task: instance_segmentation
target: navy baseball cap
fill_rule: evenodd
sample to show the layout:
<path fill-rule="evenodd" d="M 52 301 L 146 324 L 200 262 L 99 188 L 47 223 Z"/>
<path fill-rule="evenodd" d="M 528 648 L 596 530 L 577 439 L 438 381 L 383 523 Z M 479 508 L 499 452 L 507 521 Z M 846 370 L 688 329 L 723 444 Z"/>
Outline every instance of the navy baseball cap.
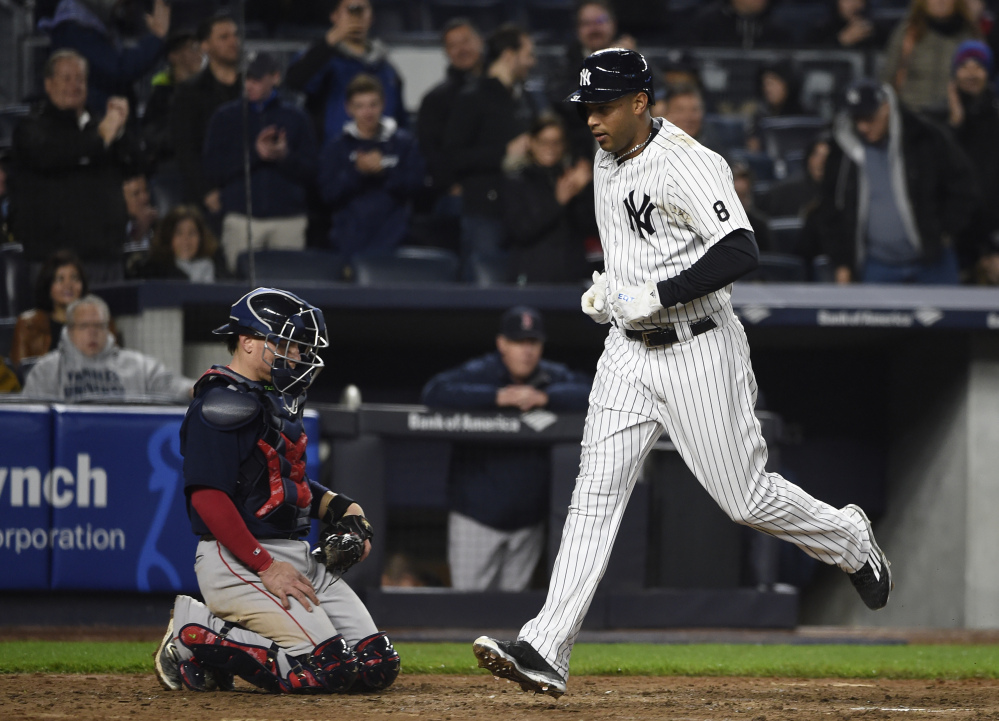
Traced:
<path fill-rule="evenodd" d="M 539 311 L 531 307 L 525 306 L 516 306 L 506 311 L 502 317 L 500 325 L 500 335 L 512 340 L 521 340 L 528 339 L 545 341 L 544 323 Z"/>
<path fill-rule="evenodd" d="M 854 120 L 865 120 L 874 115 L 884 102 L 889 99 L 886 91 L 881 83 L 872 79 L 862 79 L 855 82 L 848 87 L 844 96 L 844 108 Z"/>

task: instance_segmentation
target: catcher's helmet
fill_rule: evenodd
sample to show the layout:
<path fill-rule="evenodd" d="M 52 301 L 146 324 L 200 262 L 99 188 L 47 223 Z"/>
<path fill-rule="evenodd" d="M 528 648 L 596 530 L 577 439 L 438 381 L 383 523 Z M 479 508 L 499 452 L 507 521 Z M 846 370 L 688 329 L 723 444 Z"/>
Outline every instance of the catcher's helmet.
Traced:
<path fill-rule="evenodd" d="M 595 52 L 585 59 L 580 71 L 579 88 L 565 99 L 566 102 L 597 103 L 611 101 L 631 93 L 645 92 L 651 105 L 654 98 L 653 73 L 644 56 L 633 50 L 618 48 L 610 48 Z"/>
<path fill-rule="evenodd" d="M 284 395 L 296 397 L 305 392 L 325 365 L 316 351 L 329 346 L 323 312 L 289 291 L 270 288 L 258 288 L 243 296 L 232 306 L 228 323 L 214 330 L 213 334 L 224 335 L 240 334 L 264 338 L 272 344 L 271 381 L 275 388 Z M 287 344 L 282 349 L 282 342 L 297 344 L 301 358 L 290 358 L 286 352 Z"/>

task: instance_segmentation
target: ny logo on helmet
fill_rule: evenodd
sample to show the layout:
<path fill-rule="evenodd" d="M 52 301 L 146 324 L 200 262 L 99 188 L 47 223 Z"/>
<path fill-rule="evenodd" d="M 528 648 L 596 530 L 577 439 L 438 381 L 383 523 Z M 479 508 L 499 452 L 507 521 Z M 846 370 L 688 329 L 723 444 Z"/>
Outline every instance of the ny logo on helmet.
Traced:
<path fill-rule="evenodd" d="M 591 84 L 591 72 L 588 68 L 583 68 L 580 73 L 580 86 L 587 86 Z"/>

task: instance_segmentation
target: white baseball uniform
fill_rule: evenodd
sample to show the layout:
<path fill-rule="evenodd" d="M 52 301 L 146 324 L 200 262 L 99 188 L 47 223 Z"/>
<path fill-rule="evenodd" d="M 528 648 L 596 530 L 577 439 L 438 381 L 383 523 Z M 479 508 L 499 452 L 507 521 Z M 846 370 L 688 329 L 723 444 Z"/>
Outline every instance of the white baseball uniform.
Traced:
<path fill-rule="evenodd" d="M 852 573 L 862 567 L 872 546 L 866 525 L 856 512 L 837 509 L 815 499 L 779 475 L 765 470 L 768 454 L 754 410 L 757 392 L 746 335 L 731 306 L 731 285 L 680 306 L 666 308 L 631 329 L 674 326 L 680 341 L 653 349 L 623 333 L 619 319 L 610 327 L 589 399 L 579 471 L 545 605 L 538 616 L 524 626 L 519 637 L 532 645 L 564 678 L 568 677 L 570 653 L 612 550 L 612 545 L 642 462 L 664 429 L 697 479 L 732 520 L 796 544 L 814 558 Z M 692 266 L 715 243 L 735 230 L 752 228 L 734 189 L 728 163 L 667 121 L 655 118 L 656 136 L 637 156 L 619 163 L 612 153 L 598 150 L 594 163 L 596 212 L 605 258 L 609 309 L 620 288 L 665 280 Z M 689 323 L 712 317 L 717 327 L 694 337 Z"/>

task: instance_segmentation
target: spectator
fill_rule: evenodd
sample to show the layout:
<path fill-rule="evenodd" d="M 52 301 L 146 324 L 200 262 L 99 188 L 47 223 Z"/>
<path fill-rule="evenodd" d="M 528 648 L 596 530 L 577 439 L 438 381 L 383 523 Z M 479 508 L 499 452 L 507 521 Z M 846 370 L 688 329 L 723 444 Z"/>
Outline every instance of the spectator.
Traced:
<path fill-rule="evenodd" d="M 5 393 L 18 393 L 21 389 L 21 385 L 15 372 L 9 367 L 4 359 L 0 357 L 0 394 Z"/>
<path fill-rule="evenodd" d="M 760 252 L 772 252 L 776 250 L 769 227 L 769 217 L 755 207 L 754 194 L 755 177 L 750 167 L 745 162 L 734 162 L 731 166 L 734 187 L 750 222 Z"/>
<path fill-rule="evenodd" d="M 303 250 L 306 244 L 307 214 L 306 190 L 316 177 L 318 148 L 308 116 L 294 105 L 280 99 L 277 89 L 281 79 L 278 61 L 269 53 L 259 52 L 248 65 L 246 72 L 246 99 L 249 107 L 245 137 L 255 139 L 250 149 L 251 198 L 252 207 L 248 209 L 244 168 L 244 129 L 243 102 L 236 100 L 221 106 L 210 120 L 204 148 L 204 172 L 210 186 L 219 188 L 223 215 L 222 244 L 228 270 L 235 273 L 238 254 L 248 250 L 247 213 L 252 215 L 250 232 L 254 249 Z"/>
<path fill-rule="evenodd" d="M 23 244 L 26 260 L 40 263 L 58 248 L 69 247 L 81 258 L 92 283 L 122 279 L 123 230 L 127 221 L 122 185 L 127 170 L 137 160 L 138 146 L 124 130 L 130 110 L 127 100 L 118 96 L 108 99 L 105 114 L 99 122 L 86 110 L 87 88 L 87 61 L 75 51 L 62 49 L 51 55 L 45 67 L 45 101 L 15 127 L 12 150 L 14 166 L 11 203 L 12 226 L 15 238 Z"/>
<path fill-rule="evenodd" d="M 687 38 L 690 45 L 707 45 L 737 47 L 745 50 L 763 47 L 780 47 L 790 45 L 791 37 L 787 30 L 770 20 L 770 0 L 715 0 L 696 15 Z"/>
<path fill-rule="evenodd" d="M 347 89 L 347 113 L 353 120 L 344 128 L 339 137 L 325 146 L 320 161 L 319 185 L 322 198 L 332 208 L 331 246 L 348 258 L 357 255 L 389 252 L 401 244 L 407 235 L 411 211 L 410 201 L 423 185 L 425 167 L 414 138 L 408 131 L 398 128 L 393 118 L 384 116 L 385 100 L 384 89 L 376 77 L 362 74 L 354 78 Z"/>
<path fill-rule="evenodd" d="M 147 261 L 139 271 L 144 278 L 161 278 L 185 280 L 202 283 L 212 283 L 216 280 L 215 259 L 218 248 L 218 242 L 196 205 L 180 205 L 169 211 L 157 229 Z"/>
<path fill-rule="evenodd" d="M 609 0 L 583 0 L 576 5 L 576 39 L 566 47 L 566 53 L 561 63 L 553 64 L 554 72 L 548 77 L 548 99 L 553 110 L 561 116 L 569 134 L 571 148 L 574 155 L 592 158 L 594 151 L 594 143 L 592 135 L 574 108 L 563 103 L 564 99 L 579 87 L 579 73 L 583 60 L 594 52 L 611 47 L 624 47 L 635 50 L 636 44 L 634 38 L 628 35 L 619 35 L 615 10 Z"/>
<path fill-rule="evenodd" d="M 694 84 L 681 84 L 666 87 L 664 99 L 656 101 L 652 115 L 665 119 L 675 125 L 707 148 L 724 155 L 728 150 L 721 138 L 704 122 L 705 113 L 703 97 L 699 89 Z"/>
<path fill-rule="evenodd" d="M 760 121 L 766 118 L 788 116 L 798 116 L 807 114 L 800 101 L 800 82 L 789 61 L 780 61 L 766 64 L 760 71 L 757 80 L 757 99 L 752 105 L 751 117 L 745 146 L 752 152 L 761 152 L 762 144 L 759 128 Z"/>
<path fill-rule="evenodd" d="M 481 258 L 502 258 L 505 239 L 500 190 L 504 180 L 503 166 L 512 167 L 525 161 L 528 148 L 528 131 L 537 111 L 521 88 L 535 62 L 533 41 L 525 31 L 513 25 L 504 25 L 490 35 L 487 44 L 486 74 L 460 93 L 446 128 L 444 150 L 451 157 L 453 176 L 463 189 L 461 228 L 462 275 L 465 280 L 472 280 L 474 264 Z"/>
<path fill-rule="evenodd" d="M 543 115 L 536 120 L 530 131 L 529 163 L 509 178 L 503 191 L 506 228 L 511 247 L 511 266 L 517 283 L 571 283 L 585 280 L 588 275 L 585 252 L 587 238 L 598 236 L 593 203 L 592 162 L 586 159 L 570 162 L 565 129 L 557 115 Z"/>
<path fill-rule="evenodd" d="M 72 252 L 63 250 L 56 252 L 46 259 L 39 272 L 35 285 L 35 307 L 20 314 L 14 329 L 10 356 L 13 363 L 18 366 L 25 359 L 39 357 L 49 352 L 58 340 L 66 320 L 67 307 L 87 293 L 87 278 L 80 260 Z"/>
<path fill-rule="evenodd" d="M 208 62 L 203 70 L 177 87 L 170 115 L 170 135 L 180 171 L 183 177 L 185 198 L 189 202 L 198 203 L 211 214 L 220 214 L 222 208 L 219 188 L 211 185 L 205 176 L 202 155 L 209 122 L 215 111 L 224 104 L 238 99 L 241 94 L 241 80 L 239 76 L 240 49 L 241 43 L 235 22 L 227 15 L 214 15 L 199 24 L 197 36 Z"/>
<path fill-rule="evenodd" d="M 102 112 L 110 97 L 125 97 L 132 107 L 136 107 L 135 83 L 153 68 L 163 50 L 163 40 L 170 29 L 171 9 L 168 0 L 153 0 L 150 14 L 145 15 L 145 32 L 126 46 L 121 43 L 114 30 L 115 21 L 120 18 L 122 3 L 111 0 L 61 0 L 56 8 L 54 16 L 39 23 L 39 28 L 50 34 L 52 50 L 73 49 L 87 60 L 89 68 L 88 81 L 88 97 L 93 111 Z"/>
<path fill-rule="evenodd" d="M 800 177 L 785 179 L 770 187 L 763 201 L 759 203 L 760 210 L 771 217 L 787 217 L 796 216 L 803 217 L 807 211 L 819 201 L 826 160 L 830 149 L 830 139 L 823 133 L 808 145 L 805 152 L 805 174 Z"/>
<path fill-rule="evenodd" d="M 945 120 L 948 113 L 948 90 L 951 62 L 957 48 L 964 41 L 979 38 L 980 32 L 967 7 L 965 0 L 913 0 L 907 15 L 896 27 L 891 34 L 881 74 L 882 80 L 891 84 L 897 92 L 899 100 L 911 110 L 925 113 L 938 120 Z"/>
<path fill-rule="evenodd" d="M 461 188 L 454 181 L 449 171 L 449 158 L 444 149 L 447 122 L 457 98 L 462 90 L 472 83 L 481 75 L 483 59 L 483 40 L 469 19 L 455 17 L 446 24 L 442 33 L 442 40 L 449 63 L 444 81 L 434 87 L 423 97 L 418 114 L 417 130 L 420 149 L 426 161 L 433 193 L 442 200 L 438 211 L 447 215 L 460 215 Z"/>
<path fill-rule="evenodd" d="M 12 233 L 10 223 L 10 203 L 8 177 L 11 163 L 10 154 L 7 149 L 0 149 L 0 245 L 13 241 Z"/>
<path fill-rule="evenodd" d="M 194 380 L 173 374 L 155 359 L 138 352 L 119 348 L 109 330 L 110 313 L 105 301 L 94 295 L 86 295 L 70 305 L 67 311 L 67 322 L 62 331 L 57 348 L 43 356 L 28 373 L 22 396 L 33 399 L 68 402 L 122 400 L 179 403 L 187 404 L 192 396 Z"/>
<path fill-rule="evenodd" d="M 999 286 L 999 236 L 993 234 L 983 242 L 980 250 L 980 254 L 975 268 L 974 281 L 977 285 L 986 286 Z"/>
<path fill-rule="evenodd" d="M 152 204 L 146 175 L 137 174 L 125 179 L 123 186 L 123 194 L 125 201 L 127 217 L 124 251 L 125 276 L 129 278 L 136 277 L 139 267 L 147 257 L 155 231 L 155 226 L 158 219 L 158 211 Z"/>
<path fill-rule="evenodd" d="M 807 36 L 807 45 L 843 49 L 870 51 L 879 51 L 885 46 L 885 39 L 878 25 L 869 18 L 868 0 L 835 0 L 830 4 L 834 6 L 830 17 L 818 26 L 811 29 Z"/>
<path fill-rule="evenodd" d="M 398 127 L 407 127 L 407 116 L 402 97 L 402 80 L 393 65 L 388 61 L 386 48 L 379 40 L 369 38 L 373 17 L 370 0 L 332 0 L 331 26 L 323 38 L 315 43 L 287 69 L 286 84 L 290 89 L 306 94 L 306 106 L 316 123 L 317 133 L 323 143 L 338 138 L 349 119 L 345 109 L 347 88 L 352 79 L 362 73 L 376 77 L 383 86 L 385 98 L 385 115 L 394 119 Z"/>
<path fill-rule="evenodd" d="M 865 79 L 854 83 L 846 92 L 845 110 L 835 120 L 832 144 L 823 179 L 822 198 L 816 218 L 824 253 L 831 258 L 837 283 L 847 282 L 958 284 L 958 263 L 953 241 L 966 226 L 979 200 L 972 164 L 945 130 L 900 104 L 892 86 Z"/>
<path fill-rule="evenodd" d="M 453 446 L 449 478 L 448 557 L 453 587 L 458 590 L 485 590 L 524 591 L 544 548 L 544 529 L 549 510 L 550 478 L 550 450 L 544 447 L 515 447 L 464 443 Z M 504 312 L 496 342 L 497 352 L 478 357 L 432 378 L 423 389 L 423 403 L 433 407 L 486 411 L 504 409 L 524 412 L 543 407 L 554 412 L 584 411 L 591 385 L 590 380 L 563 365 L 542 359 L 545 336 L 542 318 L 536 309 L 520 306 Z"/>
<path fill-rule="evenodd" d="M 177 87 L 200 72 L 204 63 L 204 55 L 201 44 L 193 32 L 179 32 L 168 37 L 163 48 L 168 66 L 153 77 L 151 83 L 151 90 L 142 119 L 142 132 L 148 158 L 155 164 L 172 159 L 174 155 L 174 151 L 170 133 L 170 111 Z"/>
<path fill-rule="evenodd" d="M 973 271 L 981 247 L 987 245 L 993 234 L 999 230 L 999 206 L 996 202 L 999 197 L 999 103 L 989 82 L 993 67 L 993 57 L 988 45 L 979 41 L 966 41 L 956 51 L 952 64 L 953 77 L 949 94 L 949 123 L 958 144 L 972 161 L 981 193 L 980 202 L 957 244 L 961 269 L 966 272 Z"/>

